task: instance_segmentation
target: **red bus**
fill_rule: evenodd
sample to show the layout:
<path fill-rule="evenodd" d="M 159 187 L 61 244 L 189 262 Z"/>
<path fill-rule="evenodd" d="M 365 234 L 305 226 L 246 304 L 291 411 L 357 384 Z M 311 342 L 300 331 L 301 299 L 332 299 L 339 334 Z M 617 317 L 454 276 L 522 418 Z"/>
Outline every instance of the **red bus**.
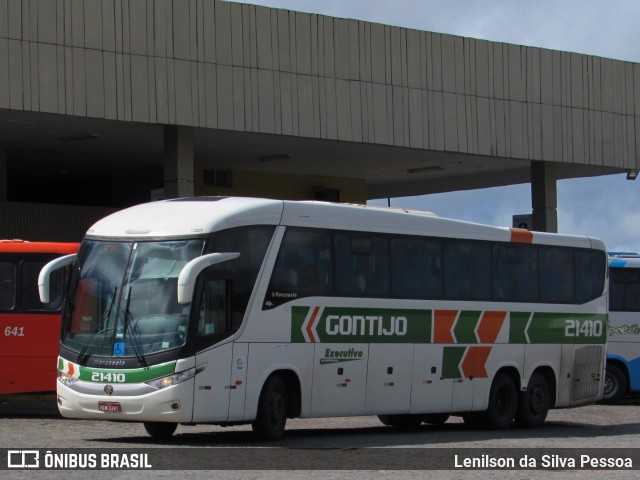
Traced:
<path fill-rule="evenodd" d="M 56 387 L 57 356 L 59 352 L 60 320 L 65 273 L 63 269 L 54 273 L 51 278 L 53 286 L 50 302 L 45 304 L 40 301 L 38 291 L 38 276 L 43 265 L 58 257 L 77 252 L 79 243 L 30 242 L 19 240 L 0 240 L 0 399 L 4 405 L 18 394 L 53 393 Z"/>

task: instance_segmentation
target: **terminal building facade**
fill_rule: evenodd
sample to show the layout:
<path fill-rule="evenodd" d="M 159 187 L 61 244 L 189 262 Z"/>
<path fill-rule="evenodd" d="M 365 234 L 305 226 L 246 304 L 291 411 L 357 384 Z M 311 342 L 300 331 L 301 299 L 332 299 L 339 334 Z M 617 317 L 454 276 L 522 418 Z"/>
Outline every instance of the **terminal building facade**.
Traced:
<path fill-rule="evenodd" d="M 500 43 L 358 21 L 214 0 L 0 0 L 0 238 L 78 241 L 92 222 L 113 210 L 154 199 L 201 195 L 232 195 L 365 203 L 368 199 L 414 195 L 531 182 L 534 230 L 556 231 L 556 179 L 637 171 L 640 151 L 640 64 L 572 53 Z"/>

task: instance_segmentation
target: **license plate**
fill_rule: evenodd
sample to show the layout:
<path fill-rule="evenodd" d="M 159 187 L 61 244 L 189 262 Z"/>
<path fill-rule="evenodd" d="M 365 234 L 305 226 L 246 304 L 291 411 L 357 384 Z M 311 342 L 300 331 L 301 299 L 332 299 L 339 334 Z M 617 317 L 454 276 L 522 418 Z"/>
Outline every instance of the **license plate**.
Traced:
<path fill-rule="evenodd" d="M 102 402 L 102 401 L 97 403 L 100 411 L 107 412 L 120 412 L 122 411 L 121 404 L 118 402 Z"/>

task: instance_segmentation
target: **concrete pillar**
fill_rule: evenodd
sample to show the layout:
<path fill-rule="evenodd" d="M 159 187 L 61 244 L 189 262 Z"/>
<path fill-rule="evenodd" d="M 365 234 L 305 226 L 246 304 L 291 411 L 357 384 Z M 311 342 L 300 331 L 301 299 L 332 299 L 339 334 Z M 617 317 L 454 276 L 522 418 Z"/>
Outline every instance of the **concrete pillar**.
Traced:
<path fill-rule="evenodd" d="M 552 163 L 540 161 L 533 161 L 531 164 L 531 186 L 532 208 L 532 230 L 536 231 L 557 233 L 558 229 L 557 212 L 557 191 L 555 169 Z"/>
<path fill-rule="evenodd" d="M 163 134 L 164 140 L 164 182 L 165 198 L 177 198 L 195 196 L 194 173 L 194 133 L 192 127 L 165 125 Z"/>
<path fill-rule="evenodd" d="M 6 149 L 0 145 L 0 201 L 8 201 L 8 171 L 7 156 Z"/>

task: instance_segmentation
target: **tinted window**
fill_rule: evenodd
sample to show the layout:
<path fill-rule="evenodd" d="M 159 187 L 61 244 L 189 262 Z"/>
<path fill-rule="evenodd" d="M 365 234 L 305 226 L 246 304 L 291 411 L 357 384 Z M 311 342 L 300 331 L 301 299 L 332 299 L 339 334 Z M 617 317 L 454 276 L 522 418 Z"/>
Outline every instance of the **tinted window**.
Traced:
<path fill-rule="evenodd" d="M 606 257 L 604 252 L 595 250 L 498 242 L 463 240 L 313 229 L 287 228 L 272 275 L 264 308 L 271 308 L 294 299 L 314 295 L 364 297 L 432 299 L 478 300 L 513 302 L 584 303 L 602 296 L 606 274 Z"/>
<path fill-rule="evenodd" d="M 445 298 L 458 299 L 487 299 L 491 297 L 491 256 L 490 244 L 483 242 L 449 241 L 444 241 L 444 290 Z"/>
<path fill-rule="evenodd" d="M 334 238 L 335 264 L 335 277 L 336 291 L 339 295 L 358 296 L 389 296 L 389 264 L 388 241 L 386 237 L 380 236 L 370 236 L 357 233 L 335 233 Z"/>
<path fill-rule="evenodd" d="M 576 251 L 574 256 L 575 274 L 576 302 L 580 303 L 584 303 L 603 294 L 604 286 L 604 280 L 606 273 L 606 258 L 603 252 L 585 250 L 583 251 Z"/>
<path fill-rule="evenodd" d="M 235 228 L 219 232 L 213 235 L 212 239 L 207 248 L 207 253 L 220 252 L 239 252 L 240 256 L 232 261 L 232 265 L 228 262 L 223 262 L 214 266 L 213 271 L 225 271 L 232 268 L 231 314 L 232 322 L 232 327 L 234 331 L 240 326 L 244 317 L 248 302 L 273 234 L 274 226 L 252 226 Z"/>
<path fill-rule="evenodd" d="M 574 301 L 575 295 L 574 277 L 573 250 L 567 248 L 539 246 L 539 279 L 540 301 L 548 303 L 569 303 Z"/>
<path fill-rule="evenodd" d="M 609 289 L 609 308 L 613 311 L 640 311 L 640 270 L 633 268 L 612 268 Z"/>
<path fill-rule="evenodd" d="M 493 286 L 494 298 L 498 300 L 529 301 L 536 301 L 538 297 L 537 278 L 537 264 L 536 247 L 528 245 L 495 244 L 493 248 Z"/>
<path fill-rule="evenodd" d="M 15 306 L 16 280 L 16 265 L 12 262 L 0 261 L 0 310 L 12 310 Z"/>
<path fill-rule="evenodd" d="M 441 241 L 433 239 L 411 238 L 393 238 L 391 242 L 392 294 L 396 298 L 442 298 L 442 262 Z"/>
<path fill-rule="evenodd" d="M 288 229 L 283 240 L 283 243 L 277 258 L 271 281 L 269 297 L 276 301 L 289 295 L 293 293 L 307 296 L 328 294 L 333 288 L 331 280 L 332 276 L 331 236 L 329 232 L 318 230 L 304 230 Z M 284 294 L 284 297 L 278 295 Z"/>
<path fill-rule="evenodd" d="M 203 285 L 202 294 L 199 305 L 198 319 L 197 326 L 198 336 L 209 336 L 224 333 L 230 331 L 230 326 L 228 325 L 227 298 L 226 282 L 222 279 L 207 280 Z"/>

